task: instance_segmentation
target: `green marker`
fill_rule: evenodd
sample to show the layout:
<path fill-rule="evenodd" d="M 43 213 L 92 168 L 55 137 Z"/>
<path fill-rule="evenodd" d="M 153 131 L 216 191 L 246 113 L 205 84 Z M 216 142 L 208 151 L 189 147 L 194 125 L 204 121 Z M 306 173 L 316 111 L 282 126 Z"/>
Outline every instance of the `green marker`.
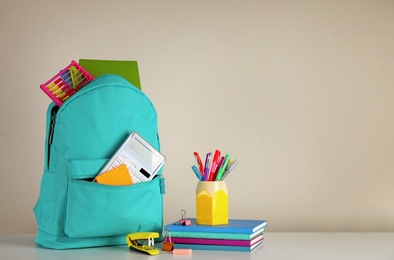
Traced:
<path fill-rule="evenodd" d="M 228 162 L 230 158 L 229 154 L 226 154 L 225 156 L 225 160 L 223 164 L 220 168 L 216 178 L 216 181 L 220 181 L 223 173 L 227 166 Z"/>

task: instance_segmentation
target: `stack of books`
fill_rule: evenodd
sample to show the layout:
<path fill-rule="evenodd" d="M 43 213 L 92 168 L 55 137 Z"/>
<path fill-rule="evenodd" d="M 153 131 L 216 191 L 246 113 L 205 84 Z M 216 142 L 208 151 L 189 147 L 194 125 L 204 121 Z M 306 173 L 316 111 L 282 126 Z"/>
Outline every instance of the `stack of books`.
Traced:
<path fill-rule="evenodd" d="M 196 224 L 196 219 L 190 218 L 191 225 L 187 226 L 180 225 L 179 221 L 169 224 L 164 227 L 164 230 L 170 232 L 171 238 L 175 248 L 180 248 L 200 250 L 211 250 L 238 251 L 251 252 L 261 245 L 264 238 L 264 230 L 267 224 L 266 220 L 252 220 L 230 219 L 227 225 L 208 226 Z"/>

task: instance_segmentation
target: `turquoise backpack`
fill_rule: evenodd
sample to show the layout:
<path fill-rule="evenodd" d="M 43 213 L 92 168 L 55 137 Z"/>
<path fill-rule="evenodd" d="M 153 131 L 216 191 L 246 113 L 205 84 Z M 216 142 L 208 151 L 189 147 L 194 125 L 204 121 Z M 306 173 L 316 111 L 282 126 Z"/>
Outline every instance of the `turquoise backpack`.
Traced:
<path fill-rule="evenodd" d="M 71 97 L 59 108 L 52 103 L 48 108 L 47 115 L 44 170 L 41 182 L 39 198 L 34 208 L 38 229 L 36 243 L 44 247 L 60 249 L 117 245 L 126 244 L 126 234 L 136 232 L 155 232 L 162 233 L 163 223 L 163 196 L 165 192 L 164 179 L 161 172 L 153 180 L 128 186 L 113 186 L 100 184 L 91 181 L 132 131 L 135 131 L 160 151 L 157 123 L 157 115 L 155 109 L 147 96 L 122 77 L 114 75 L 104 75 L 94 80 Z"/>

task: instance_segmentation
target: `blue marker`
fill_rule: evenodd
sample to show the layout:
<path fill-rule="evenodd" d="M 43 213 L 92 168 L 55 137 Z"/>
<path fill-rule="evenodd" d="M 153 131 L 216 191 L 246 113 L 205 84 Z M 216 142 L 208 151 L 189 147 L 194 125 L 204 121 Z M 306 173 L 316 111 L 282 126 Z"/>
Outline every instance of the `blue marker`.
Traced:
<path fill-rule="evenodd" d="M 197 167 L 193 165 L 192 167 L 191 167 L 193 171 L 199 180 L 199 181 L 203 181 L 203 178 L 200 172 Z"/>

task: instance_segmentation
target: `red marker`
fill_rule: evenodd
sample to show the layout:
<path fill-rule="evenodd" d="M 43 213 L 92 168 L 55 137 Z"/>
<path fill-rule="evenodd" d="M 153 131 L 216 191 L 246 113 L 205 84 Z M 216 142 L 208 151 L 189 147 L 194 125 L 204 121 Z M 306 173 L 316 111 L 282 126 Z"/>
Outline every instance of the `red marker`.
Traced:
<path fill-rule="evenodd" d="M 196 152 L 193 153 L 197 161 L 198 167 L 198 168 L 200 171 L 202 176 L 204 177 L 204 167 L 202 163 L 201 159 L 198 153 Z"/>
<path fill-rule="evenodd" d="M 216 176 L 216 170 L 219 164 L 220 160 L 220 154 L 221 154 L 219 150 L 216 150 L 214 154 L 214 155 L 211 168 L 210 173 L 209 180 L 211 181 L 215 180 Z"/>

